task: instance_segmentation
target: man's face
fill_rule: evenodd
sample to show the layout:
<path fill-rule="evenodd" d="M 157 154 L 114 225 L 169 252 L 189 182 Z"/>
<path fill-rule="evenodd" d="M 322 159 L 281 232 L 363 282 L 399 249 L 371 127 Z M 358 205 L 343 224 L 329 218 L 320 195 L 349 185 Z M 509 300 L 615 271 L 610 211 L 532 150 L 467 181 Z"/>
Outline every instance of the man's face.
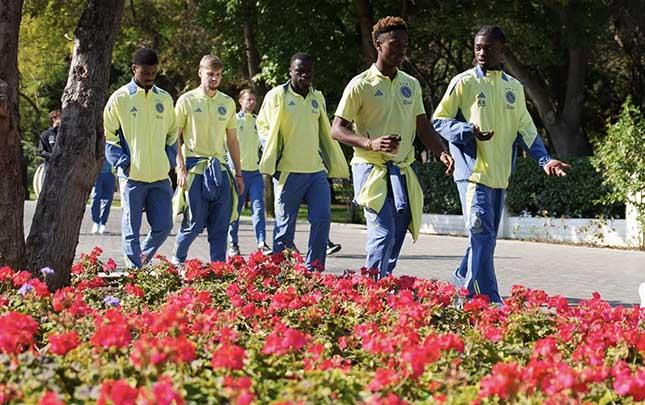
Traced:
<path fill-rule="evenodd" d="M 250 112 L 254 111 L 256 104 L 256 96 L 253 94 L 249 93 L 245 93 L 240 100 L 240 104 L 242 108 L 245 112 Z"/>
<path fill-rule="evenodd" d="M 61 116 L 60 114 L 53 117 L 52 118 L 52 127 L 56 128 L 60 126 L 61 122 Z"/>
<path fill-rule="evenodd" d="M 403 61 L 407 52 L 408 42 L 408 33 L 404 30 L 395 30 L 379 35 L 376 41 L 376 48 L 380 57 L 387 65 L 399 67 Z"/>
<path fill-rule="evenodd" d="M 500 41 L 496 41 L 487 35 L 480 35 L 475 37 L 474 48 L 475 59 L 477 64 L 486 70 L 493 69 L 497 69 L 500 67 L 503 51 L 503 45 Z"/>
<path fill-rule="evenodd" d="M 215 69 L 211 67 L 203 67 L 199 69 L 199 76 L 201 80 L 201 87 L 213 91 L 217 90 L 218 87 L 222 78 L 222 69 Z"/>
<path fill-rule="evenodd" d="M 134 76 L 136 82 L 144 88 L 148 89 L 152 87 L 157 74 L 158 69 L 158 65 L 141 65 L 133 64 L 132 68 Z"/>
<path fill-rule="evenodd" d="M 313 78 L 313 62 L 298 59 L 294 60 L 289 69 L 289 72 L 292 84 L 294 88 L 302 90 L 309 88 L 312 82 Z"/>

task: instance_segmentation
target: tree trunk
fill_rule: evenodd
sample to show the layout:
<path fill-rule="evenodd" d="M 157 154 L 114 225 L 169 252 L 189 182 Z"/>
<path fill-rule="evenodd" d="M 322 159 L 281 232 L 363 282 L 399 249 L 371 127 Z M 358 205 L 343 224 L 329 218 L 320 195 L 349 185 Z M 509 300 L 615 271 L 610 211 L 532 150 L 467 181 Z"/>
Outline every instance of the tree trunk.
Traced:
<path fill-rule="evenodd" d="M 23 166 L 22 161 L 21 138 L 19 131 L 19 110 L 18 95 L 19 79 L 17 63 L 19 30 L 23 3 L 23 0 L 0 0 L 0 142 L 2 146 L 0 150 L 0 223 L 2 223 L 2 232 L 0 232 L 0 265 L 8 265 L 15 269 L 22 269 L 25 264 L 25 251 L 23 223 L 25 194 L 23 180 Z"/>
<path fill-rule="evenodd" d="M 638 0 L 616 0 L 611 2 L 609 7 L 614 33 L 614 38 L 620 49 L 626 56 L 628 67 L 627 69 L 631 91 L 630 92 L 633 99 L 641 108 L 645 108 L 645 93 L 643 90 L 645 87 L 645 13 L 641 12 L 642 2 Z"/>
<path fill-rule="evenodd" d="M 251 81 L 260 71 L 260 57 L 257 49 L 255 37 L 255 25 L 256 18 L 255 3 L 247 0 L 244 5 L 245 15 L 243 27 L 248 74 Z"/>
<path fill-rule="evenodd" d="M 274 197 L 273 181 L 273 177 L 268 175 L 263 175 L 264 186 L 264 190 L 265 212 L 267 217 L 275 218 Z"/>
<path fill-rule="evenodd" d="M 55 274 L 47 279 L 50 289 L 57 289 L 69 284 L 71 267 L 74 257 L 85 207 L 91 189 L 104 157 L 104 146 L 102 113 L 109 81 L 112 50 L 119 27 L 125 0 L 89 0 L 75 32 L 74 51 L 67 83 L 62 99 L 63 114 L 57 142 L 51 156 L 48 175 L 37 205 L 32 226 L 27 241 L 27 249 L 29 265 L 33 273 L 37 274 L 41 268 L 47 266 L 55 269 Z"/>
<path fill-rule="evenodd" d="M 372 23 L 370 0 L 356 0 L 355 4 L 357 13 L 361 37 L 361 53 L 366 64 L 370 64 L 376 61 L 377 55 L 376 49 L 374 48 L 371 34 L 373 22 Z"/>
<path fill-rule="evenodd" d="M 591 147 L 582 130 L 581 120 L 584 98 L 584 84 L 586 69 L 586 55 L 584 51 L 573 47 L 569 52 L 569 63 L 566 94 L 563 108 L 561 112 L 554 102 L 545 82 L 538 76 L 531 74 L 527 67 L 520 63 L 510 49 L 506 50 L 504 59 L 507 67 L 511 74 L 523 83 L 527 94 L 533 102 L 548 133 L 553 147 L 558 156 L 589 156 L 592 151 Z"/>

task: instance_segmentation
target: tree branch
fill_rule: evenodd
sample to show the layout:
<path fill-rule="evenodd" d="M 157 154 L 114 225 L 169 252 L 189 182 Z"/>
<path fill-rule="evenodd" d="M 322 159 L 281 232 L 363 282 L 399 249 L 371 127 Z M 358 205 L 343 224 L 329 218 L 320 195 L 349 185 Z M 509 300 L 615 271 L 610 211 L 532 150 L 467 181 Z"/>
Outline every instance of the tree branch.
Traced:
<path fill-rule="evenodd" d="M 19 91 L 19 96 L 21 97 L 29 103 L 39 116 L 41 112 L 41 110 L 38 106 L 35 101 L 34 101 L 28 96 L 24 93 Z"/>

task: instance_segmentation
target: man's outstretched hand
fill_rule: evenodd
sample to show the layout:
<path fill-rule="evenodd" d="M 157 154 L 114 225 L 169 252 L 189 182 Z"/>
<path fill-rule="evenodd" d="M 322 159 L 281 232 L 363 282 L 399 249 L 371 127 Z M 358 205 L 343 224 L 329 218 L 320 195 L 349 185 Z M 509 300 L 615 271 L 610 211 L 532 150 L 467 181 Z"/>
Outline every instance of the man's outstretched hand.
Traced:
<path fill-rule="evenodd" d="M 552 176 L 557 176 L 561 177 L 567 175 L 566 171 L 571 168 L 571 165 L 560 161 L 555 159 L 551 159 L 545 164 L 543 168 L 547 175 Z"/>

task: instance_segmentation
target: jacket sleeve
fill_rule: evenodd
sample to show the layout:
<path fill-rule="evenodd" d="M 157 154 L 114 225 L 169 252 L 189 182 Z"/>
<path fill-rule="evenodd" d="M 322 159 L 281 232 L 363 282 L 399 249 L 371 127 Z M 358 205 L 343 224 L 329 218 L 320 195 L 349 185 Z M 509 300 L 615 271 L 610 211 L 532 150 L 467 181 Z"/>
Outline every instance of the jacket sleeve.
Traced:
<path fill-rule="evenodd" d="M 474 125 L 465 121 L 460 111 L 463 88 L 461 77 L 454 77 L 449 85 L 447 91 L 434 112 L 432 122 L 435 129 L 443 138 L 452 143 L 457 144 L 466 144 L 472 142 L 474 138 Z"/>
<path fill-rule="evenodd" d="M 266 95 L 259 112 L 256 123 L 258 130 L 258 134 L 263 141 L 264 151 L 260 163 L 260 172 L 264 174 L 273 175 L 275 174 L 277 163 L 280 157 L 282 147 L 279 128 L 280 123 L 281 105 L 279 98 L 283 89 L 279 87 L 272 90 Z"/>
<path fill-rule="evenodd" d="M 523 147 L 533 159 L 537 161 L 540 167 L 543 167 L 551 158 L 546 149 L 539 135 L 532 119 L 526 107 L 525 97 L 523 89 L 521 89 L 518 105 L 520 115 L 519 120 L 518 139 Z"/>
<path fill-rule="evenodd" d="M 165 150 L 171 169 L 176 168 L 176 161 L 178 146 L 178 127 L 177 122 L 178 122 L 175 111 L 174 109 L 169 109 L 170 113 L 168 115 L 169 125 L 166 140 Z M 170 104 L 172 107 L 172 98 Z"/>
<path fill-rule="evenodd" d="M 118 106 L 118 98 L 113 94 L 108 101 L 104 110 L 103 116 L 104 120 L 105 146 L 105 156 L 109 163 L 115 168 L 120 168 L 127 175 L 129 171 L 130 162 L 129 151 L 121 129 L 121 125 Z"/>
<path fill-rule="evenodd" d="M 48 139 L 48 131 L 44 131 L 39 137 L 39 148 L 40 156 L 46 159 L 47 160 L 50 158 L 51 154 L 48 150 L 49 148 Z"/>
<path fill-rule="evenodd" d="M 275 101 L 272 93 L 267 93 L 264 99 L 260 109 L 257 116 L 256 123 L 258 134 L 263 145 L 264 146 L 267 140 L 270 128 L 271 115 L 275 107 Z"/>
<path fill-rule="evenodd" d="M 319 129 L 320 151 L 324 164 L 327 170 L 327 176 L 330 178 L 349 178 L 349 168 L 341 147 L 339 143 L 331 137 L 331 127 L 327 113 L 326 102 L 322 93 L 318 92 L 318 96 L 320 104 Z"/>

